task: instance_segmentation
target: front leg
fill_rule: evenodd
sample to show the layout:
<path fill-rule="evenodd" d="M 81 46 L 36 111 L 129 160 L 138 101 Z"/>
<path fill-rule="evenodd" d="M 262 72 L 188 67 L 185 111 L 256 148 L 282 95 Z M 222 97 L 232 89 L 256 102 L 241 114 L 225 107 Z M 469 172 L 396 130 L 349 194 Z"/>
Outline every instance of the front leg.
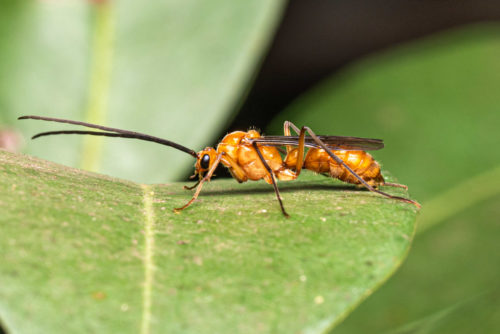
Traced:
<path fill-rule="evenodd" d="M 231 174 L 239 183 L 246 182 L 248 179 L 246 172 L 243 169 L 238 163 L 227 154 L 224 152 L 221 153 L 222 156 L 221 161 L 225 167 L 227 167 L 231 173 Z"/>
<path fill-rule="evenodd" d="M 209 181 L 215 170 L 219 164 L 221 160 L 222 156 L 222 154 L 218 154 L 216 160 L 206 175 L 200 180 L 195 193 L 190 201 L 182 207 L 180 208 L 175 208 L 173 212 L 178 213 L 186 208 L 192 204 L 197 198 L 199 194 L 200 193 L 204 182 Z"/>
<path fill-rule="evenodd" d="M 182 187 L 186 190 L 191 190 L 197 187 L 199 183 L 200 183 L 202 178 L 200 176 L 200 179 L 192 186 L 184 186 Z"/>

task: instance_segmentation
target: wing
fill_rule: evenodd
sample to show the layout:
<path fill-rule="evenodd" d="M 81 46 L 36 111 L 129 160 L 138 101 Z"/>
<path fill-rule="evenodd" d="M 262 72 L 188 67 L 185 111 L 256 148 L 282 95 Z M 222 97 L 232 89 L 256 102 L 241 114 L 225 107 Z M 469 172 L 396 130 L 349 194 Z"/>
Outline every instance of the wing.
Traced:
<path fill-rule="evenodd" d="M 361 138 L 357 137 L 339 136 L 318 136 L 328 147 L 334 150 L 361 150 L 365 151 L 382 149 L 384 145 L 383 141 L 379 139 Z M 299 136 L 263 136 L 252 140 L 264 146 L 282 146 L 289 145 L 298 146 Z M 305 136 L 305 146 L 307 147 L 320 148 L 320 146 L 309 136 Z"/>

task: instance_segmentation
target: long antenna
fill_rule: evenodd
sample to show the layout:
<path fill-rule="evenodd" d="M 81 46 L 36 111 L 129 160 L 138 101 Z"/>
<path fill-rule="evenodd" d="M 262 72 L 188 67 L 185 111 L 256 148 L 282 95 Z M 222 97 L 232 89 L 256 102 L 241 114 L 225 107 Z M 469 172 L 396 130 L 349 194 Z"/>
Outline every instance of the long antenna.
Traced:
<path fill-rule="evenodd" d="M 34 139 L 44 136 L 62 134 L 86 134 L 91 135 L 112 137 L 133 138 L 153 142 L 172 147 L 189 154 L 195 158 L 197 158 L 197 153 L 193 150 L 171 141 L 157 137 L 132 131 L 102 126 L 84 122 L 56 118 L 28 115 L 30 116 L 23 116 L 18 118 L 18 120 L 31 119 L 49 121 L 61 123 L 65 123 L 103 130 L 109 132 L 89 131 L 68 130 L 66 131 L 52 131 L 40 133 L 31 138 Z"/>

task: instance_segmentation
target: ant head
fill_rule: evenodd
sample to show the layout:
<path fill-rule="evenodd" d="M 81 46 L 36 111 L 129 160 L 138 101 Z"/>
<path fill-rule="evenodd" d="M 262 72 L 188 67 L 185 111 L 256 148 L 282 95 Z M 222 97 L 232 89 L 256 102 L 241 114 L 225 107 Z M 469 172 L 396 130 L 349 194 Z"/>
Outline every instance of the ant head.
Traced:
<path fill-rule="evenodd" d="M 217 157 L 217 153 L 215 149 L 211 147 L 208 147 L 203 150 L 197 153 L 197 160 L 195 164 L 195 174 L 199 174 L 201 176 L 211 168 Z"/>

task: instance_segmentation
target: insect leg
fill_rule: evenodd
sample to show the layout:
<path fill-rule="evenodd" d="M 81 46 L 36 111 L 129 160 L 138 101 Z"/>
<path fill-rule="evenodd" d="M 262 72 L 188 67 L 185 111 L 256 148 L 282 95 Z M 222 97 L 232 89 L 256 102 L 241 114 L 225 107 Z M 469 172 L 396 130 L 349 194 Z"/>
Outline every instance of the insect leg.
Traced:
<path fill-rule="evenodd" d="M 296 165 L 295 172 L 298 178 L 298 176 L 299 176 L 303 166 L 304 162 L 304 158 L 305 138 L 305 133 L 306 131 L 304 127 L 300 130 L 299 139 L 298 152 Z"/>
<path fill-rule="evenodd" d="M 202 180 L 198 180 L 193 186 L 184 186 L 183 188 L 186 190 L 191 190 L 198 186 L 198 185 L 201 181 Z"/>
<path fill-rule="evenodd" d="M 300 174 L 301 170 L 303 166 L 304 159 L 305 139 L 305 129 L 299 130 L 293 123 L 289 121 L 284 121 L 284 136 L 291 136 L 290 127 L 299 135 L 299 142 L 297 156 L 295 164 L 295 171 L 297 178 Z M 287 155 L 294 149 L 291 145 L 286 146 L 287 150 Z M 288 156 L 284 159 L 287 161 Z"/>
<path fill-rule="evenodd" d="M 377 193 L 386 197 L 402 201 L 413 204 L 419 208 L 422 206 L 417 202 L 403 197 L 395 196 L 389 194 L 376 189 L 371 186 L 365 181 L 355 172 L 341 159 L 334 154 L 309 127 L 303 125 L 302 129 L 305 129 L 317 144 L 328 153 L 330 157 L 345 168 L 369 190 L 373 192 Z"/>
<path fill-rule="evenodd" d="M 381 185 L 384 186 L 388 186 L 402 188 L 406 190 L 408 190 L 408 186 L 401 184 L 393 183 L 383 182 L 385 183 Z"/>
<path fill-rule="evenodd" d="M 219 154 L 216 160 L 206 175 L 200 180 L 195 193 L 190 201 L 182 207 L 180 208 L 176 208 L 175 207 L 174 212 L 178 213 L 192 204 L 197 198 L 199 194 L 200 193 L 204 182 L 209 181 L 215 170 L 219 164 L 221 160 L 223 154 Z"/>
<path fill-rule="evenodd" d="M 299 134 L 300 130 L 291 122 L 289 121 L 285 121 L 284 124 L 284 135 L 287 136 L 291 136 L 290 127 L 298 134 Z M 286 153 L 288 154 L 293 148 L 292 146 L 288 145 L 286 147 Z"/>
<path fill-rule="evenodd" d="M 275 181 L 274 174 L 272 170 L 267 163 L 264 158 L 256 142 L 252 142 L 252 145 L 256 151 L 261 161 L 270 175 L 275 192 L 280 205 L 280 207 L 284 216 L 288 218 L 289 216 L 285 210 L 283 205 L 279 191 Z"/>
<path fill-rule="evenodd" d="M 229 168 L 231 174 L 239 183 L 246 182 L 248 179 L 246 172 L 243 169 L 238 163 L 227 154 L 224 152 L 222 152 L 222 156 L 221 160 L 224 165 Z"/>
<path fill-rule="evenodd" d="M 289 128 L 291 127 L 298 135 L 300 132 L 299 128 L 293 124 L 293 123 L 289 121 L 285 121 L 284 124 L 284 134 L 285 136 L 289 136 L 291 135 L 290 130 Z"/>

